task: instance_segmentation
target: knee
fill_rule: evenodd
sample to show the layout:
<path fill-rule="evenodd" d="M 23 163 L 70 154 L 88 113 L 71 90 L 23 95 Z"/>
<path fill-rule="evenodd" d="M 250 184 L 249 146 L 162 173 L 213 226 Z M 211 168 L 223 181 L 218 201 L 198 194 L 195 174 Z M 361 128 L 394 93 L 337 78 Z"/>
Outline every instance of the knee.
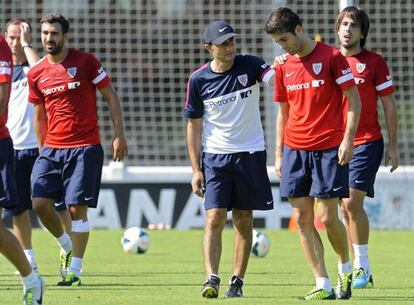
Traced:
<path fill-rule="evenodd" d="M 252 228 L 252 211 L 239 211 L 235 212 L 234 210 L 233 215 L 233 223 L 234 227 L 238 229 L 240 231 L 251 230 Z"/>
<path fill-rule="evenodd" d="M 210 211 L 212 212 L 207 213 L 206 218 L 206 228 L 207 228 L 212 231 L 221 231 L 224 227 L 225 224 L 227 220 L 227 214 L 225 213 L 216 212 Z"/>
<path fill-rule="evenodd" d="M 310 211 L 304 210 L 299 210 L 295 211 L 293 216 L 296 223 L 299 231 L 307 231 L 313 229 L 313 215 Z"/>
<path fill-rule="evenodd" d="M 319 217 L 320 222 L 327 228 L 329 228 L 338 224 L 339 220 L 337 213 L 326 211 L 327 212 L 318 215 Z"/>
<path fill-rule="evenodd" d="M 342 203 L 341 205 L 341 209 L 343 214 L 346 219 L 355 219 L 361 217 L 365 212 L 363 208 L 362 204 L 359 204 L 350 200 L 345 200 L 343 205 Z"/>
<path fill-rule="evenodd" d="M 51 206 L 47 202 L 39 200 L 33 200 L 33 209 L 41 218 L 43 217 L 47 217 L 50 213 L 52 209 Z"/>

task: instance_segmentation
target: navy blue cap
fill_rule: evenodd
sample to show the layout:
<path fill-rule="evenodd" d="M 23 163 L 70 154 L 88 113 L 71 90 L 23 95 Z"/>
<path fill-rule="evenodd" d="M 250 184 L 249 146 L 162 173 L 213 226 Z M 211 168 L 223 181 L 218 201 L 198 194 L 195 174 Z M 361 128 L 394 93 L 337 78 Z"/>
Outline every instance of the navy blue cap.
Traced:
<path fill-rule="evenodd" d="M 211 43 L 215 45 L 220 45 L 226 41 L 228 39 L 232 37 L 240 37 L 239 35 L 235 33 L 233 28 L 225 21 L 221 20 L 217 20 L 209 24 L 206 28 L 204 32 L 204 42 L 208 44 L 209 43 Z"/>

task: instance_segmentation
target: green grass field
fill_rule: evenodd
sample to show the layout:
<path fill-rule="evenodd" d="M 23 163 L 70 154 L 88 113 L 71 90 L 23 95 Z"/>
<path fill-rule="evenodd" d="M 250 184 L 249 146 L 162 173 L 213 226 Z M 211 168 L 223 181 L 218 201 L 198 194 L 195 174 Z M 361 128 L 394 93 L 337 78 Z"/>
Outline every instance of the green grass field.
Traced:
<path fill-rule="evenodd" d="M 251 258 L 245 279 L 244 298 L 240 300 L 223 298 L 232 267 L 232 230 L 225 230 L 223 240 L 223 250 L 220 273 L 223 283 L 219 299 L 203 299 L 199 292 L 204 280 L 201 250 L 202 230 L 184 231 L 149 231 L 151 238 L 150 250 L 144 255 L 128 255 L 122 252 L 120 245 L 121 231 L 92 230 L 83 270 L 82 287 L 58 287 L 54 285 L 60 280 L 58 268 L 58 246 L 47 232 L 36 230 L 33 237 L 39 268 L 46 281 L 47 289 L 44 300 L 45 305 L 100 305 L 177 304 L 302 304 L 295 298 L 313 288 L 314 280 L 300 250 L 297 233 L 285 231 L 266 231 L 272 242 L 271 251 L 266 258 Z M 414 257 L 413 252 L 414 232 L 373 231 L 371 235 L 370 257 L 376 286 L 372 289 L 355 290 L 352 298 L 346 304 L 414 304 Z M 18 276 L 13 274 L 15 269 L 1 255 L 0 260 L 0 305 L 21 304 L 22 287 Z M 336 282 L 336 258 L 326 240 L 325 233 L 322 233 L 326 247 L 325 254 L 331 278 Z"/>

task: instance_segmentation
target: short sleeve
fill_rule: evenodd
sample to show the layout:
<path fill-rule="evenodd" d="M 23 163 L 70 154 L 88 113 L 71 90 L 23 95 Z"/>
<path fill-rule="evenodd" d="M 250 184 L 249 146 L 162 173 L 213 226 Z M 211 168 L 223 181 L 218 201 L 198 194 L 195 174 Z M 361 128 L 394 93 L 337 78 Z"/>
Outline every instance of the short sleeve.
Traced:
<path fill-rule="evenodd" d="M 184 116 L 187 118 L 199 118 L 203 117 L 204 113 L 204 106 L 203 102 L 201 98 L 200 91 L 196 78 L 192 75 L 191 75 L 188 81 L 187 86 L 186 101 L 184 109 Z"/>
<path fill-rule="evenodd" d="M 273 98 L 275 102 L 287 102 L 287 94 L 283 79 L 283 74 L 284 76 L 283 70 L 281 65 L 276 65 L 275 68 L 275 73 L 276 75 L 274 79 L 274 93 Z"/>
<path fill-rule="evenodd" d="M 88 64 L 89 72 L 91 77 L 91 81 L 98 89 L 106 87 L 110 82 L 110 79 L 99 60 L 96 59 L 93 55 L 89 54 L 91 58 L 88 58 Z"/>
<path fill-rule="evenodd" d="M 274 74 L 274 70 L 266 63 L 260 58 L 255 56 L 247 55 L 245 56 L 249 63 L 250 68 L 251 67 L 252 71 L 255 71 L 256 79 L 259 82 L 263 82 L 268 83 L 268 82 Z"/>
<path fill-rule="evenodd" d="M 376 64 L 375 65 L 375 77 L 374 81 L 375 83 L 375 87 L 377 91 L 380 96 L 385 96 L 391 94 L 395 91 L 395 89 L 391 75 L 387 65 L 383 57 L 379 56 Z"/>
<path fill-rule="evenodd" d="M 346 59 L 336 48 L 333 52 L 331 60 L 331 71 L 337 85 L 339 85 L 342 90 L 345 90 L 355 85 L 354 77 L 352 73 L 351 69 Z"/>
<path fill-rule="evenodd" d="M 12 72 L 12 66 L 11 59 L 12 61 L 11 52 L 9 48 L 7 51 L 8 46 L 4 46 L 0 44 L 0 83 L 9 83 L 11 78 Z"/>

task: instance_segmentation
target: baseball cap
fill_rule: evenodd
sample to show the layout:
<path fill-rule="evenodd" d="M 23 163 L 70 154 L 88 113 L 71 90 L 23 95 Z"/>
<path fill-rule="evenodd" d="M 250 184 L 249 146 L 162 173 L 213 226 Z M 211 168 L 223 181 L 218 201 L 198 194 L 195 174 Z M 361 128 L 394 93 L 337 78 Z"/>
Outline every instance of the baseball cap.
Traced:
<path fill-rule="evenodd" d="M 218 20 L 209 24 L 206 28 L 204 32 L 204 42 L 207 43 L 211 43 L 215 45 L 220 45 L 226 41 L 228 39 L 232 37 L 240 37 L 239 35 L 235 33 L 233 28 L 230 25 L 230 24 L 223 20 Z"/>

